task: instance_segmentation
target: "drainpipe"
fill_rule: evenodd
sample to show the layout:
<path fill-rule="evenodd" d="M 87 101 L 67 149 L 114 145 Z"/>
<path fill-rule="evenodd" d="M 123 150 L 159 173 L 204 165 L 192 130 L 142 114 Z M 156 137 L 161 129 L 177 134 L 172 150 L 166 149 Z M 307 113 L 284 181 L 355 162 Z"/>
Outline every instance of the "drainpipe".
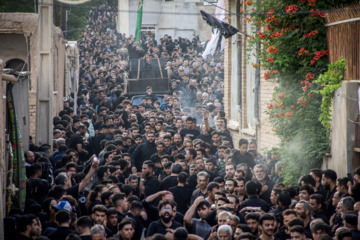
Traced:
<path fill-rule="evenodd" d="M 255 128 L 256 132 L 255 133 L 255 139 L 258 140 L 258 135 L 259 117 L 259 94 L 260 76 L 260 57 L 259 59 L 260 51 L 260 43 L 256 44 L 256 62 L 258 65 L 258 67 L 255 72 L 255 78 L 254 97 L 254 112 L 255 124 L 256 124 Z M 256 29 L 256 31 L 257 33 L 260 29 L 258 26 Z"/>
<path fill-rule="evenodd" d="M 238 35 L 237 46 L 237 53 L 238 65 L 237 72 L 238 90 L 238 94 L 237 99 L 238 97 L 238 101 L 237 103 L 239 107 L 238 111 L 240 116 L 240 121 L 239 126 L 240 124 L 240 130 L 242 127 L 242 77 L 241 79 L 242 71 L 242 67 L 243 69 L 242 62 L 242 41 L 241 36 Z"/>

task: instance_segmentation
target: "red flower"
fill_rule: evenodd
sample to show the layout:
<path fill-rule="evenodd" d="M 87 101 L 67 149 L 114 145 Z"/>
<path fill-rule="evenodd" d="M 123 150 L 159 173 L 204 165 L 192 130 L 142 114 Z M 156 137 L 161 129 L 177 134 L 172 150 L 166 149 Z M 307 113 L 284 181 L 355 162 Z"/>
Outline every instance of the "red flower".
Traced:
<path fill-rule="evenodd" d="M 270 22 L 274 21 L 275 17 L 273 14 L 272 16 L 266 19 L 265 22 Z"/>
<path fill-rule="evenodd" d="M 317 0 L 308 0 L 309 3 L 313 5 L 315 5 L 316 1 Z"/>
<path fill-rule="evenodd" d="M 301 0 L 302 3 L 306 3 L 306 0 Z"/>
<path fill-rule="evenodd" d="M 292 116 L 292 113 L 290 112 L 289 111 L 286 115 L 287 117 Z"/>
<path fill-rule="evenodd" d="M 311 62 L 312 66 L 315 62 L 315 60 L 312 60 Z"/>
<path fill-rule="evenodd" d="M 265 30 L 267 31 L 271 31 L 272 29 L 270 25 L 265 25 Z"/>
<path fill-rule="evenodd" d="M 293 104 L 290 108 L 291 110 L 295 109 L 295 106 Z"/>
<path fill-rule="evenodd" d="M 282 113 L 279 113 L 279 117 L 283 116 L 284 112 L 280 112 Z"/>
<path fill-rule="evenodd" d="M 267 58 L 266 61 L 270 63 L 273 63 L 274 61 L 274 59 L 272 58 Z"/>
<path fill-rule="evenodd" d="M 286 10 L 287 13 L 291 13 L 291 12 L 295 13 L 298 9 L 297 5 L 293 4 L 289 5 L 287 5 Z"/>
<path fill-rule="evenodd" d="M 266 38 L 266 35 L 260 32 L 262 31 L 260 30 L 256 33 L 258 33 L 258 37 L 261 38 Z"/>
<path fill-rule="evenodd" d="M 278 71 L 279 70 L 275 69 L 270 73 L 274 74 L 278 72 Z"/>
<path fill-rule="evenodd" d="M 279 95 L 278 93 L 278 97 L 277 95 L 278 99 L 279 99 L 285 96 L 284 93 L 280 93 Z"/>
<path fill-rule="evenodd" d="M 277 48 L 272 46 L 268 46 L 270 47 L 267 49 L 269 52 L 269 54 L 276 53 L 277 53 Z"/>
<path fill-rule="evenodd" d="M 283 34 L 281 32 L 280 34 L 278 30 L 275 34 L 276 39 L 277 38 L 280 38 Z"/>
<path fill-rule="evenodd" d="M 272 9 L 266 14 L 270 15 L 274 13 L 274 9 Z"/>
<path fill-rule="evenodd" d="M 305 50 L 305 53 L 308 53 L 308 50 Z"/>
<path fill-rule="evenodd" d="M 269 79 L 270 73 L 269 72 L 265 72 L 264 75 L 264 79 L 267 80 Z"/>
<path fill-rule="evenodd" d="M 302 55 L 305 50 L 304 46 L 303 48 L 301 48 L 298 54 L 298 55 Z"/>
<path fill-rule="evenodd" d="M 245 5 L 250 5 L 250 1 L 248 0 L 245 2 Z"/>

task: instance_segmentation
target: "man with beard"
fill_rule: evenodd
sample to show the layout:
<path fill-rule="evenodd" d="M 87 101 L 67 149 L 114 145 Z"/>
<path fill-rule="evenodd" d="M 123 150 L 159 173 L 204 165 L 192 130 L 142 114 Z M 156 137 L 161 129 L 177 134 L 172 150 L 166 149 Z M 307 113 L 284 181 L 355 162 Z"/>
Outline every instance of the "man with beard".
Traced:
<path fill-rule="evenodd" d="M 37 236 L 39 231 L 40 231 L 40 226 L 38 220 L 37 220 L 35 215 L 31 214 L 22 216 L 21 217 L 17 223 L 17 232 L 19 232 L 19 233 L 16 237 L 16 239 L 21 240 L 31 240 L 34 238 L 33 237 Z"/>
<path fill-rule="evenodd" d="M 328 218 L 326 216 L 324 210 L 323 212 L 324 206 L 324 199 L 322 195 L 317 193 L 311 195 L 310 198 L 309 202 L 312 208 L 313 216 L 314 220 L 315 218 L 319 218 L 321 219 L 326 223 L 328 224 L 329 222 Z"/>
<path fill-rule="evenodd" d="M 232 179 L 234 177 L 235 171 L 235 165 L 232 163 L 226 163 L 225 170 L 225 174 L 224 179 Z"/>
<path fill-rule="evenodd" d="M 151 155 L 155 154 L 157 152 L 155 142 L 155 134 L 153 131 L 149 131 L 147 135 L 147 140 L 146 142 L 139 145 L 134 152 L 132 156 L 134 160 L 135 167 L 137 168 L 137 172 L 141 172 L 142 166 L 145 160 L 149 159 Z"/>
<path fill-rule="evenodd" d="M 215 193 L 219 191 L 219 186 L 218 184 L 214 182 L 210 182 L 207 187 L 208 196 L 205 200 L 209 202 L 211 205 L 215 203 Z"/>
<path fill-rule="evenodd" d="M 79 162 L 82 163 L 86 160 L 88 153 L 83 147 L 83 137 L 87 131 L 87 129 L 86 125 L 80 124 L 75 134 L 73 134 L 70 140 L 69 147 L 70 148 L 75 149 L 79 154 Z"/>
<path fill-rule="evenodd" d="M 211 229 L 211 227 L 206 221 L 206 217 L 209 213 L 211 209 L 210 207 L 210 203 L 209 202 L 205 201 L 203 196 L 200 196 L 196 198 L 194 202 L 186 213 L 184 217 L 185 226 L 188 228 L 192 229 L 192 233 L 197 235 L 202 238 L 204 238 Z M 197 218 L 193 218 L 195 211 L 197 209 L 197 213 L 200 218 L 198 220 Z"/>
<path fill-rule="evenodd" d="M 140 179 L 140 183 L 139 190 L 140 188 L 140 193 L 146 197 L 151 195 L 159 191 L 160 189 L 160 185 L 157 179 L 153 174 L 154 169 L 155 167 L 154 163 L 150 160 L 147 160 L 143 163 L 142 168 L 142 178 Z"/>
<path fill-rule="evenodd" d="M 230 178 L 228 178 L 225 183 L 225 190 L 229 191 L 230 194 L 236 194 L 235 189 L 236 187 L 237 189 L 237 183 L 234 179 Z"/>
<path fill-rule="evenodd" d="M 238 217 L 241 224 L 246 222 L 244 217 L 238 210 L 240 203 L 239 199 L 237 195 L 233 195 L 231 194 L 227 196 L 227 198 L 229 201 L 228 207 L 232 214 Z M 235 232 L 235 229 L 234 230 Z"/>
<path fill-rule="evenodd" d="M 251 232 L 254 238 L 257 238 L 259 235 L 258 228 L 259 224 L 260 214 L 258 213 L 248 213 L 245 218 L 247 226 L 251 229 Z"/>
<path fill-rule="evenodd" d="M 246 182 L 244 178 L 240 177 L 236 179 L 237 185 L 237 196 L 238 196 L 240 201 L 243 202 L 247 199 L 246 191 L 245 186 L 245 182 Z"/>
<path fill-rule="evenodd" d="M 207 188 L 207 186 L 209 182 L 209 176 L 207 173 L 207 172 L 202 171 L 197 174 L 197 183 L 198 189 L 195 190 L 192 195 L 191 200 L 191 204 L 193 204 L 195 200 L 196 199 L 200 196 L 204 197 L 205 199 L 208 195 Z"/>
<path fill-rule="evenodd" d="M 102 226 L 105 228 L 107 236 L 109 237 L 113 236 L 113 235 L 112 231 L 108 228 L 106 227 L 107 215 L 106 217 L 108 211 L 106 207 L 102 205 L 98 204 L 99 205 L 95 205 L 92 209 L 92 214 L 91 216 L 95 225 L 97 224 Z"/>
<path fill-rule="evenodd" d="M 274 236 L 276 238 L 283 240 L 290 239 L 290 236 L 288 230 L 288 224 L 292 219 L 296 218 L 296 211 L 295 211 L 291 209 L 286 209 L 282 214 L 283 222 L 283 226 L 281 226 L 279 230 Z"/>
<path fill-rule="evenodd" d="M 269 214 L 265 214 L 261 216 L 259 220 L 259 228 L 261 231 L 261 235 L 255 240 L 272 240 L 274 239 L 275 221 L 276 220 L 274 215 Z"/>
<path fill-rule="evenodd" d="M 181 224 L 177 222 L 172 220 L 172 213 L 173 209 L 175 206 L 175 202 L 171 200 L 167 199 L 161 201 L 158 206 L 160 219 L 151 223 L 149 226 L 146 237 L 146 240 L 150 240 L 152 236 L 156 233 L 159 233 L 164 235 L 166 234 L 168 229 L 172 229 L 174 230 L 177 228 L 182 226 Z"/>
<path fill-rule="evenodd" d="M 174 137 L 174 145 L 169 149 L 170 151 L 171 156 L 173 157 L 179 153 L 182 153 L 184 156 L 186 153 L 185 149 L 183 145 L 182 136 L 179 134 L 175 134 Z"/>
<path fill-rule="evenodd" d="M 307 201 L 301 200 L 295 205 L 295 210 L 297 215 L 304 223 L 306 234 L 307 232 L 310 236 L 311 234 L 310 228 L 311 214 L 311 206 Z"/>
<path fill-rule="evenodd" d="M 217 175 L 213 172 L 205 170 L 205 166 L 204 159 L 200 157 L 196 157 L 195 162 L 196 169 L 200 172 L 205 172 L 207 173 L 209 178 L 209 182 L 213 181 L 216 176 Z M 197 179 L 198 175 L 197 174 L 199 173 L 195 173 L 191 175 L 188 181 L 188 187 L 192 189 L 195 189 L 197 184 Z M 193 201 L 195 199 L 194 197 Z M 204 197 L 206 197 L 205 195 Z"/>
<path fill-rule="evenodd" d="M 260 198 L 264 200 L 269 204 L 271 204 L 270 196 L 274 185 L 272 181 L 269 179 L 268 178 L 266 174 L 266 170 L 264 166 L 260 164 L 256 165 L 255 164 L 254 171 L 256 179 L 261 185 L 262 186 L 261 191 L 259 195 Z"/>
<path fill-rule="evenodd" d="M 328 219 L 330 219 L 331 215 L 335 212 L 335 209 L 332 205 L 332 199 L 336 191 L 336 185 L 337 175 L 335 171 L 330 169 L 326 169 L 328 170 L 324 170 L 322 174 L 322 183 L 327 193 L 325 200 L 325 204 L 327 208 L 327 211 L 326 211 Z"/>

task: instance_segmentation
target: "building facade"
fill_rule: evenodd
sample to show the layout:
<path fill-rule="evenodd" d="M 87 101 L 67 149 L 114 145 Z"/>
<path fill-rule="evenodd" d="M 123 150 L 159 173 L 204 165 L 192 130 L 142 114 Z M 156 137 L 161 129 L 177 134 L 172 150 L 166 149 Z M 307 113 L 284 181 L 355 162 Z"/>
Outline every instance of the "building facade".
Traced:
<path fill-rule="evenodd" d="M 273 92 L 276 84 L 263 78 L 263 73 L 261 67 L 255 68 L 250 63 L 259 63 L 259 59 L 255 58 L 257 49 L 247 50 L 249 47 L 247 39 L 253 35 L 256 31 L 249 22 L 245 20 L 245 16 L 241 14 L 241 10 L 245 11 L 244 6 L 240 0 L 225 0 L 225 16 L 225 21 L 238 29 L 239 33 L 225 40 L 225 60 L 224 89 L 225 93 L 224 102 L 226 115 L 229 120 L 228 127 L 233 136 L 235 147 L 241 138 L 250 139 L 256 139 L 259 151 L 263 152 L 277 146 L 280 140 L 273 132 L 267 113 L 266 115 L 267 104 L 273 97 Z"/>

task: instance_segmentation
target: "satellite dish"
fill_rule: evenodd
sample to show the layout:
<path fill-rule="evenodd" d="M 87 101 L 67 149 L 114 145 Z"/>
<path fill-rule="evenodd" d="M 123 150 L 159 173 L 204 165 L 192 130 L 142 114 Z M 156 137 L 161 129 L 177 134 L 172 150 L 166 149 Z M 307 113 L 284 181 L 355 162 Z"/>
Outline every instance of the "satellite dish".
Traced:
<path fill-rule="evenodd" d="M 56 0 L 64 4 L 75 5 L 86 3 L 92 0 Z"/>

